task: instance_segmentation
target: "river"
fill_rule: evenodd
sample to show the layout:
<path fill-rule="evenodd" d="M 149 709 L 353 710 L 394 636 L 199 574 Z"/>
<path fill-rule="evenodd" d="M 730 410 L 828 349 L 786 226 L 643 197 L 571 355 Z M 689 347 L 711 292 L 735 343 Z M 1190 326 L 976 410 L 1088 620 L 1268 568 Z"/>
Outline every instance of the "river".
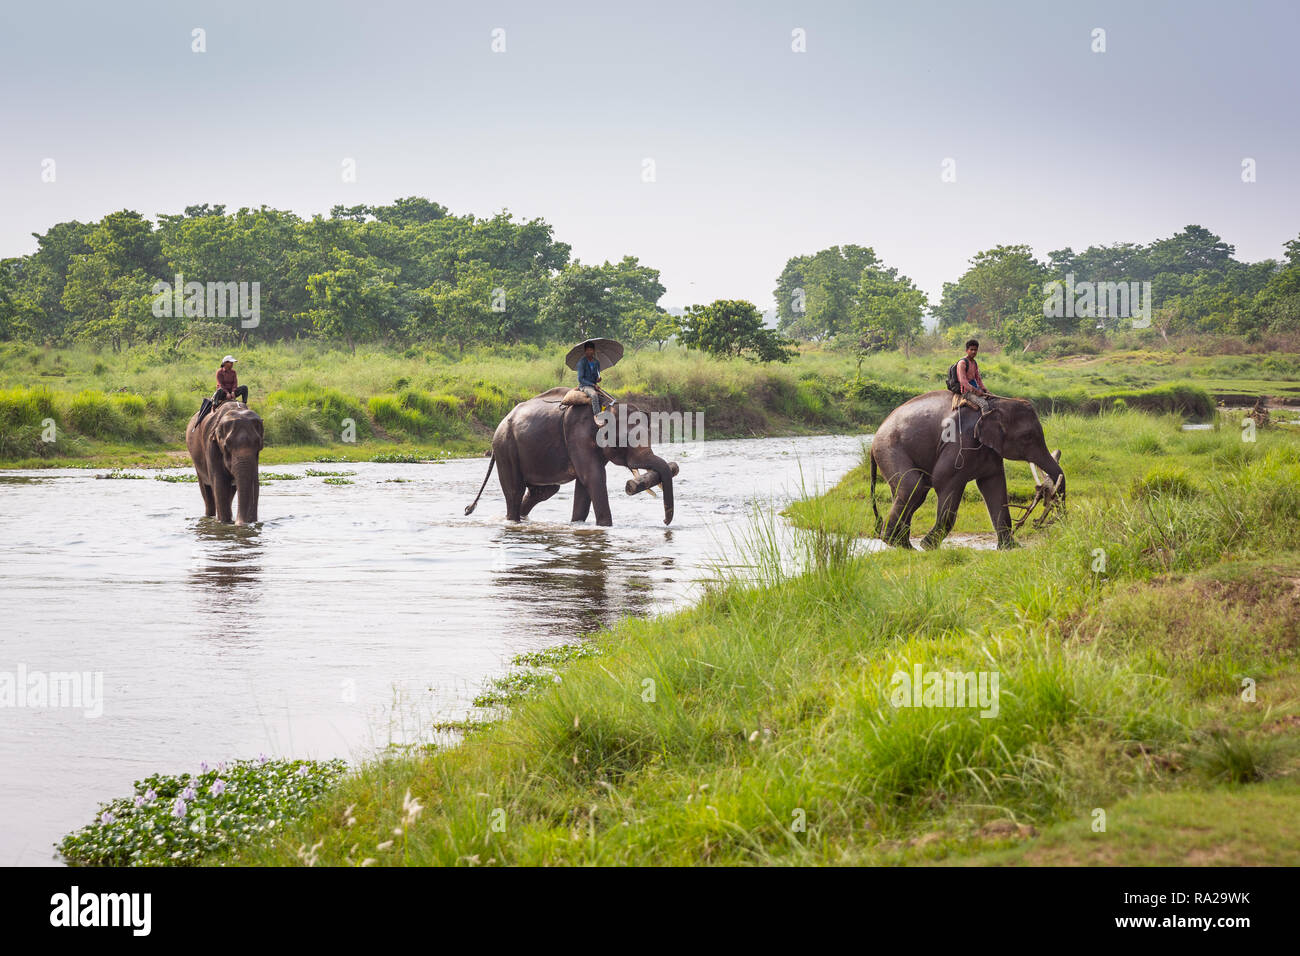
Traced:
<path fill-rule="evenodd" d="M 192 468 L 137 472 L 145 478 L 100 480 L 107 470 L 0 471 L 0 590 L 4 612 L 0 674 L 87 673 L 81 707 L 0 706 L 0 865 L 58 864 L 53 846 L 65 833 L 90 821 L 99 801 L 129 794 L 132 782 L 155 772 L 197 771 L 199 763 L 259 756 L 363 759 L 386 744 L 428 740 L 430 723 L 464 717 L 487 681 L 508 671 L 513 655 L 567 642 L 626 615 L 653 615 L 686 605 L 750 526 L 753 502 L 779 506 L 807 490 L 829 487 L 860 460 L 863 437 L 835 436 L 724 441 L 667 446 L 660 453 L 679 462 L 674 523 L 664 527 L 661 500 L 623 494 L 627 471 L 608 468 L 614 528 L 569 524 L 572 483 L 518 525 L 508 524 L 495 473 L 474 516 L 462 515 L 487 470 L 486 458 L 411 465 L 365 463 L 263 466 L 262 472 L 351 471 L 350 484 L 331 484 L 319 476 L 269 482 L 260 490 L 259 524 L 242 529 L 204 519 L 197 485 L 153 480 L 156 474 L 192 474 Z"/>

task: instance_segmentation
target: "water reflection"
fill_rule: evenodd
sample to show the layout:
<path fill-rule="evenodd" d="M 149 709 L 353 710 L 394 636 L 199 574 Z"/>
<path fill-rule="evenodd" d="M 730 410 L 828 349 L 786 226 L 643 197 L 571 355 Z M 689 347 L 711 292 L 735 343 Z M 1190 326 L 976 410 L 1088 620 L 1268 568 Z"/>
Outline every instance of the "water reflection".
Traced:
<path fill-rule="evenodd" d="M 493 592 L 509 601 L 527 605 L 533 615 L 540 612 L 576 631 L 594 631 L 623 615 L 645 615 L 651 611 L 654 597 L 652 581 L 644 572 L 643 563 L 649 556 L 645 541 L 622 539 L 601 529 L 520 524 L 500 527 L 493 540 L 498 552 L 493 565 Z M 654 535 L 658 545 L 662 546 L 665 535 Z"/>
<path fill-rule="evenodd" d="M 189 570 L 186 583 L 197 598 L 196 613 L 206 619 L 219 615 L 219 620 L 208 620 L 211 630 L 207 636 L 222 642 L 253 635 L 254 623 L 248 620 L 246 612 L 260 602 L 262 595 L 264 544 L 260 526 L 256 524 L 240 526 L 222 523 L 210 518 L 195 519 L 192 530 L 199 547 L 198 562 Z"/>

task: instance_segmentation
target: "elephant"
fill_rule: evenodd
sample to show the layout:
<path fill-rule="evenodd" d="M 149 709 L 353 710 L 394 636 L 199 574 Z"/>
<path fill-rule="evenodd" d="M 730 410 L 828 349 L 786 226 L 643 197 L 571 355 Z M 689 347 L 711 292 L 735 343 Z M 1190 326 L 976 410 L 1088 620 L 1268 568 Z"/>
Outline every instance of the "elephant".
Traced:
<path fill-rule="evenodd" d="M 673 476 L 679 469 L 652 452 L 648 426 L 649 416 L 632 405 L 618 402 L 604 414 L 614 416 L 609 427 L 601 434 L 589 404 L 565 405 L 560 400 L 571 390 L 561 385 L 515 406 L 498 425 L 492 440 L 492 458 L 477 497 L 465 510 L 466 516 L 473 512 L 496 464 L 509 520 L 518 521 L 528 516 L 534 506 L 558 493 L 560 485 L 576 480 L 571 521 L 583 523 L 594 506 L 597 526 L 611 526 L 612 522 L 604 470 L 608 463 L 653 472 L 654 483 L 662 485 L 665 524 L 670 524 L 674 515 Z"/>
<path fill-rule="evenodd" d="M 258 454 L 264 446 L 263 419 L 241 402 L 228 400 L 218 405 L 200 421 L 198 412 L 191 419 L 186 430 L 186 444 L 195 468 L 205 507 L 205 515 L 227 523 L 232 521 L 232 500 L 238 492 L 237 524 L 242 525 L 258 522 Z"/>
<path fill-rule="evenodd" d="M 1053 483 L 1054 498 L 1063 498 L 1065 491 L 1064 473 L 1059 463 L 1060 451 L 1048 452 L 1042 428 L 1032 403 L 1024 399 L 988 396 L 988 411 L 983 413 L 964 405 L 953 411 L 951 393 L 943 389 L 917 396 L 892 411 L 877 431 L 870 446 L 871 495 L 877 535 L 892 546 L 910 547 L 910 521 L 932 487 L 938 498 L 938 518 L 921 543 L 927 549 L 936 548 L 952 529 L 965 486 L 975 480 L 991 517 L 1000 549 L 1014 547 L 1003 459 L 1026 461 L 1042 469 Z M 893 492 L 893 505 L 883 526 L 874 498 L 878 470 Z"/>

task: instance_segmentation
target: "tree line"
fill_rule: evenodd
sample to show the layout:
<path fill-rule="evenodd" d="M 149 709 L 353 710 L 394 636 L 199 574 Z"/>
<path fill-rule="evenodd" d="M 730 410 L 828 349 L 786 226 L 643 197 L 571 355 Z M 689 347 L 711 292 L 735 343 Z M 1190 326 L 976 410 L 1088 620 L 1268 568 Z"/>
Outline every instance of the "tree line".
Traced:
<path fill-rule="evenodd" d="M 816 341 L 866 352 L 909 347 L 922 335 L 927 314 L 956 336 L 977 331 L 1008 348 L 1026 350 L 1050 335 L 1094 334 L 1131 327 L 1133 318 L 1110 309 L 1046 309 L 1051 283 L 1150 283 L 1144 324 L 1162 335 L 1192 331 L 1246 336 L 1300 330 L 1300 238 L 1286 243 L 1284 259 L 1244 264 L 1221 238 L 1196 224 L 1157 242 L 1055 250 L 1042 262 L 1027 245 L 1002 245 L 977 253 L 957 281 L 945 283 L 939 303 L 932 305 L 909 277 L 883 262 L 870 247 L 845 244 L 789 259 L 776 282 L 777 330 L 767 329 L 756 306 L 743 300 L 720 300 L 672 315 L 659 303 L 665 291 L 658 271 L 630 256 L 597 265 L 574 260 L 543 219 L 518 221 L 506 210 L 489 218 L 456 215 L 428 198 L 408 197 L 386 205 L 339 206 L 308 219 L 283 210 L 197 205 L 151 220 L 131 210 L 116 211 L 95 222 L 63 222 L 38 235 L 34 254 L 0 260 L 0 339 L 55 345 L 84 343 L 116 350 L 139 343 L 186 341 L 219 346 L 253 335 L 265 342 L 317 337 L 344 342 L 438 343 L 461 351 L 470 344 L 572 341 L 599 335 L 662 348 L 670 339 L 715 355 L 740 355 L 760 361 L 788 361 L 795 340 Z M 255 331 L 194 304 L 159 310 L 159 291 L 179 278 L 184 282 L 259 283 L 261 309 Z"/>
<path fill-rule="evenodd" d="M 664 291 L 658 271 L 641 265 L 634 256 L 593 266 L 570 259 L 570 246 L 554 239 L 552 227 L 541 219 L 519 222 L 506 211 L 489 218 L 452 215 L 443 205 L 412 196 L 385 206 L 335 207 L 329 215 L 303 219 L 294 213 L 265 207 L 227 212 L 224 206 L 196 205 L 152 221 L 130 209 L 113 213 L 96 222 L 64 222 L 38 235 L 36 253 L 0 261 L 0 337 L 52 344 L 90 343 L 118 348 L 141 342 L 250 334 L 222 317 L 157 308 L 159 283 L 188 282 L 259 283 L 260 311 L 255 336 L 271 342 L 314 335 L 344 341 L 438 341 L 462 348 L 472 342 L 564 341 L 593 334 L 624 334 L 638 327 L 651 330 L 665 311 L 656 304 Z"/>
<path fill-rule="evenodd" d="M 789 259 L 775 289 L 779 329 L 797 338 L 841 344 L 861 351 L 906 347 L 922 334 L 927 312 L 955 339 L 967 333 L 986 335 L 1006 348 L 1024 351 L 1053 336 L 1093 335 L 1147 327 L 1167 339 L 1170 333 L 1225 334 L 1257 340 L 1266 333 L 1300 332 L 1300 237 L 1285 243 L 1283 259 L 1246 263 L 1234 258 L 1235 248 L 1201 225 L 1189 225 L 1173 236 L 1146 244 L 1124 243 L 1051 251 L 1044 262 L 1026 245 L 1001 245 L 977 253 L 957 281 L 944 283 L 940 302 L 931 306 L 910 280 L 882 262 L 872 249 L 848 244 Z M 1122 286 L 1122 308 L 1115 308 L 1115 289 L 1104 286 Z M 1083 288 L 1076 302 L 1070 293 Z"/>

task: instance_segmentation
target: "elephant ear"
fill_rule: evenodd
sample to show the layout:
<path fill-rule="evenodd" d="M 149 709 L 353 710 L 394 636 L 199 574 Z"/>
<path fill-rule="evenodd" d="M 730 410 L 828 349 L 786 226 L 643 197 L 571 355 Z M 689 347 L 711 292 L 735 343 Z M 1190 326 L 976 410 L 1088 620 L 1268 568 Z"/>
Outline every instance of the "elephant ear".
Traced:
<path fill-rule="evenodd" d="M 1005 432 L 999 411 L 991 411 L 981 416 L 974 430 L 974 437 L 979 444 L 989 448 L 999 455 L 1003 455 Z"/>
<path fill-rule="evenodd" d="M 264 425 L 261 418 L 257 418 L 254 422 L 258 438 L 258 450 L 260 451 L 265 447 L 264 442 Z"/>
<path fill-rule="evenodd" d="M 216 422 L 212 432 L 213 439 L 223 446 L 227 440 L 233 428 L 233 422 L 228 418 L 224 418 Z"/>

